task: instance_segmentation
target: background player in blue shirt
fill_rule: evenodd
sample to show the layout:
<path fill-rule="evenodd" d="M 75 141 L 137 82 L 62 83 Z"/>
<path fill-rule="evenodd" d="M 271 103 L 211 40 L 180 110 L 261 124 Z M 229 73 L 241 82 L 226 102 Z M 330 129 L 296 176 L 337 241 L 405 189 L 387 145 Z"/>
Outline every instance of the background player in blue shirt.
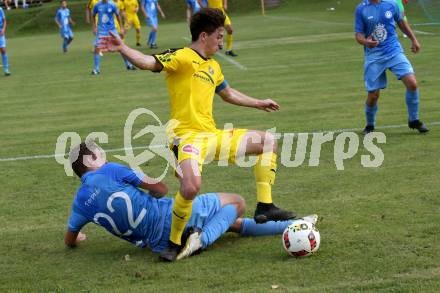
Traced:
<path fill-rule="evenodd" d="M 165 18 L 165 15 L 158 2 L 158 0 L 141 0 L 141 9 L 144 15 L 146 20 L 147 26 L 150 26 L 152 28 L 149 35 L 148 41 L 147 45 L 151 48 L 157 48 L 157 42 L 156 44 L 157 36 L 158 22 L 157 11 L 161 14 L 162 18 Z"/>
<path fill-rule="evenodd" d="M 0 51 L 2 56 L 2 60 L 5 77 L 10 75 L 9 68 L 8 58 L 6 50 L 6 40 L 5 36 L 7 24 L 5 15 L 3 10 L 0 6 Z"/>
<path fill-rule="evenodd" d="M 94 68 L 92 71 L 92 75 L 100 74 L 100 61 L 102 55 L 98 48 L 98 43 L 100 38 L 104 36 L 109 36 L 111 31 L 112 32 L 119 36 L 115 24 L 115 18 L 119 22 L 119 26 L 123 31 L 123 28 L 121 16 L 114 2 L 106 0 L 102 0 L 93 7 L 92 15 L 94 20 L 97 15 L 97 21 L 92 21 L 93 31 L 96 36 L 95 42 L 94 63 Z M 124 61 L 127 70 L 135 70 L 135 68 L 126 58 L 121 55 Z"/>
<path fill-rule="evenodd" d="M 189 23 L 190 23 L 191 16 L 196 13 L 201 9 L 201 7 L 198 1 L 199 0 L 186 0 L 187 6 L 186 15 L 188 24 Z"/>
<path fill-rule="evenodd" d="M 61 2 L 61 6 L 58 10 L 56 14 L 55 21 L 57 24 L 60 30 L 60 34 L 63 39 L 62 49 L 64 53 L 66 53 L 68 48 L 68 45 L 72 42 L 73 38 L 73 34 L 70 24 L 74 25 L 75 23 L 72 19 L 70 14 L 70 10 L 67 7 L 67 2 L 66 0 L 62 0 Z"/>
<path fill-rule="evenodd" d="M 416 129 L 421 133 L 428 132 L 427 128 L 419 119 L 419 93 L 416 79 L 413 68 L 404 53 L 396 32 L 396 24 L 405 33 L 412 42 L 412 51 L 417 54 L 420 50 L 420 45 L 410 27 L 403 17 L 403 12 L 399 10 L 396 0 L 364 0 L 356 7 L 355 18 L 355 36 L 358 43 L 364 46 L 365 59 L 364 66 L 364 75 L 365 85 L 368 95 L 365 107 L 365 111 L 367 124 L 363 133 L 368 133 L 374 130 L 375 126 L 375 119 L 378 108 L 377 103 L 379 98 L 380 90 L 386 88 L 387 84 L 386 71 L 388 68 L 406 87 L 406 102 L 408 110 L 408 126 L 412 129 Z"/>
<path fill-rule="evenodd" d="M 81 185 L 74 199 L 64 243 L 71 248 L 87 237 L 79 232 L 85 224 L 92 222 L 101 226 L 114 235 L 142 248 L 146 247 L 155 252 L 159 252 L 168 246 L 169 237 L 171 226 L 171 218 L 173 199 L 163 197 L 168 191 L 166 185 L 160 182 L 154 182 L 143 173 L 136 172 L 129 168 L 119 164 L 106 162 L 103 152 L 94 142 L 86 142 L 74 147 L 70 155 L 70 160 L 74 171 L 81 179 Z M 268 222 L 264 224 L 256 224 L 255 219 L 245 218 L 239 218 L 244 212 L 245 203 L 242 197 L 236 194 L 220 193 L 210 193 L 196 197 L 193 204 L 193 212 L 187 226 L 186 235 L 190 234 L 177 259 L 192 255 L 195 251 L 206 248 L 227 231 L 236 232 L 244 236 L 257 236 L 281 234 L 292 221 Z M 304 218 L 316 224 L 317 216 L 313 215 Z M 148 193 L 141 190 L 148 190 Z"/>

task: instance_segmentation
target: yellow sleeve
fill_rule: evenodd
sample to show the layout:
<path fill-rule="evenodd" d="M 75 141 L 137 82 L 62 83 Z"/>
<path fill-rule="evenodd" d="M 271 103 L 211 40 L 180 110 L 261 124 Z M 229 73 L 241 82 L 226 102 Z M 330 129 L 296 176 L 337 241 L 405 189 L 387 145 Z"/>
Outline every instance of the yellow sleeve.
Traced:
<path fill-rule="evenodd" d="M 170 49 L 162 53 L 152 55 L 162 66 L 162 70 L 166 71 L 167 72 L 174 72 L 178 70 L 181 65 L 184 61 L 185 55 L 181 54 L 180 53 L 181 50 L 177 49 Z"/>
<path fill-rule="evenodd" d="M 220 65 L 218 65 L 219 71 L 219 73 L 217 77 L 216 83 L 216 87 L 220 86 L 225 80 L 225 78 L 222 72 Z"/>

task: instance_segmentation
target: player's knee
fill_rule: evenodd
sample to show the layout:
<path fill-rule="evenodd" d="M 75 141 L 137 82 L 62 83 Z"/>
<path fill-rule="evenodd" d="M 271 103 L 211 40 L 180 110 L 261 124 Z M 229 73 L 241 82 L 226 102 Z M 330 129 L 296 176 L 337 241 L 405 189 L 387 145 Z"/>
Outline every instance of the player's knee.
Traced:
<path fill-rule="evenodd" d="M 407 85 L 407 89 L 411 91 L 416 91 L 418 87 L 416 79 L 412 79 Z"/>
<path fill-rule="evenodd" d="M 234 194 L 234 200 L 233 204 L 236 208 L 237 212 L 237 216 L 239 217 L 243 215 L 245 211 L 246 206 L 245 201 L 243 197 L 237 194 Z"/>
<path fill-rule="evenodd" d="M 195 182 L 193 183 L 185 184 L 183 187 L 183 192 L 182 196 L 186 199 L 193 199 L 198 193 L 200 189 L 200 184 L 199 184 Z"/>

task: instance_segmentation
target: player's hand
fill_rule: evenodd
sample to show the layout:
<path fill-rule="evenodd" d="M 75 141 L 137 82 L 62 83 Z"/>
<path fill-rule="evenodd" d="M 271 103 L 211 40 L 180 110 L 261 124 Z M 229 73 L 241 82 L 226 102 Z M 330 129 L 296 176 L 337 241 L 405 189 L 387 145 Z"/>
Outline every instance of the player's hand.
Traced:
<path fill-rule="evenodd" d="M 270 99 L 266 99 L 264 100 L 260 100 L 257 105 L 256 108 L 267 112 L 278 111 L 280 108 L 280 106 L 274 101 Z"/>
<path fill-rule="evenodd" d="M 166 18 L 165 14 L 162 13 L 161 15 L 164 20 Z"/>
<path fill-rule="evenodd" d="M 120 51 L 120 50 L 122 46 L 122 41 L 117 35 L 110 31 L 110 36 L 104 36 L 99 39 L 97 48 L 102 52 L 115 52 Z"/>
<path fill-rule="evenodd" d="M 76 244 L 80 244 L 78 243 L 84 241 L 87 239 L 86 234 L 79 232 L 76 239 Z"/>
<path fill-rule="evenodd" d="M 421 48 L 421 46 L 417 40 L 413 40 L 411 48 L 412 52 L 415 53 L 415 54 L 419 52 Z"/>
<path fill-rule="evenodd" d="M 366 38 L 365 42 L 365 46 L 366 46 L 371 49 L 372 48 L 376 47 L 377 45 L 378 47 L 379 41 L 373 39 L 372 36 L 370 36 Z"/>

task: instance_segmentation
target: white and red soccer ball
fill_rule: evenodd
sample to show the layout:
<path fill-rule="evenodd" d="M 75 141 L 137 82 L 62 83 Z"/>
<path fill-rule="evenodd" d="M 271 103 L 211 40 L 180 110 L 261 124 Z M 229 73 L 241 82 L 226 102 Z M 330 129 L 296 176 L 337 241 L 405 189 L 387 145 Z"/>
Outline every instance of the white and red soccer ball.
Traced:
<path fill-rule="evenodd" d="M 320 243 L 320 234 L 313 223 L 308 222 L 304 220 L 300 219 L 295 221 L 285 229 L 282 236 L 283 246 L 289 255 L 296 257 L 303 257 L 308 256 L 314 253 L 319 249 Z"/>

